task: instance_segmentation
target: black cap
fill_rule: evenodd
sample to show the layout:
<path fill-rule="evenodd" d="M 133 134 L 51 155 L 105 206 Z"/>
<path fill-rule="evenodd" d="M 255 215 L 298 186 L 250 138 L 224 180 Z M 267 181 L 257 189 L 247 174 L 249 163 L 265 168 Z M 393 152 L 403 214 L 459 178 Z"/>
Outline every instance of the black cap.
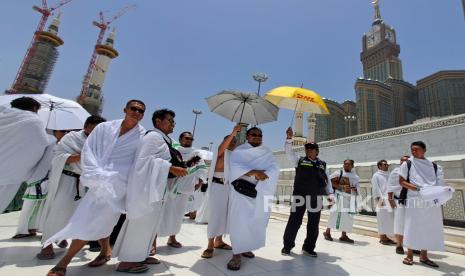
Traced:
<path fill-rule="evenodd" d="M 306 143 L 304 146 L 306 150 L 309 149 L 315 149 L 319 150 L 319 147 L 317 143 L 313 142 L 308 142 L 310 143 Z"/>

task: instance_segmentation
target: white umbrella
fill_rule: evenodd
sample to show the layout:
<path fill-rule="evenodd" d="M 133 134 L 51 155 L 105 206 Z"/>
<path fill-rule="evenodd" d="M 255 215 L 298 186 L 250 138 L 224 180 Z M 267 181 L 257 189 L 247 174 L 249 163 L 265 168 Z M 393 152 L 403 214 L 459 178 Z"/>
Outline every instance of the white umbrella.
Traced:
<path fill-rule="evenodd" d="M 279 108 L 273 104 L 254 93 L 244 93 L 236 91 L 225 90 L 217 94 L 206 98 L 210 111 L 215 113 L 237 123 L 246 123 L 252 125 L 257 125 L 277 120 Z"/>
<path fill-rule="evenodd" d="M 47 129 L 56 130 L 78 129 L 82 129 L 85 121 L 90 115 L 81 105 L 74 101 L 57 97 L 47 94 L 13 94 L 9 95 L 0 95 L 0 106 L 8 105 L 9 106 L 12 100 L 21 97 L 30 97 L 35 99 L 41 104 L 41 108 L 38 113 L 39 116 L 43 122 Z"/>

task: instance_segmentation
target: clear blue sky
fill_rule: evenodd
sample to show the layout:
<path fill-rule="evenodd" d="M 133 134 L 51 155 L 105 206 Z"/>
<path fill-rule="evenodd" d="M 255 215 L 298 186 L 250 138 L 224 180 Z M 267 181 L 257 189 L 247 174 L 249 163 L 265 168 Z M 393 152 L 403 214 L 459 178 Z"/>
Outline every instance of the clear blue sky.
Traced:
<path fill-rule="evenodd" d="M 196 108 L 205 111 L 198 119 L 195 147 L 207 146 L 210 141 L 216 143 L 233 128 L 233 123 L 209 112 L 204 98 L 225 89 L 236 89 L 253 92 L 257 90 L 257 83 L 251 79 L 254 72 L 266 72 L 270 78 L 262 87 L 264 91 L 280 85 L 303 85 L 318 92 L 325 97 L 341 101 L 355 98 L 354 82 L 362 73 L 360 61 L 361 37 L 372 26 L 373 8 L 370 0 L 122 0 L 75 0 L 62 8 L 62 21 L 59 34 L 66 43 L 59 49 L 60 55 L 47 89 L 47 93 L 66 98 L 74 98 L 79 93 L 83 77 L 99 30 L 91 24 L 101 10 L 110 16 L 126 5 L 136 3 L 138 7 L 116 21 L 117 33 L 115 45 L 121 56 L 112 61 L 104 87 L 106 102 L 103 115 L 109 119 L 121 118 L 124 103 L 131 97 L 145 101 L 149 109 L 142 125 L 151 129 L 151 113 L 158 108 L 167 107 L 176 111 L 177 126 L 173 138 L 185 130 L 192 130 L 194 119 L 191 109 Z M 440 70 L 465 68 L 465 21 L 459 0 L 381 0 L 381 14 L 384 20 L 396 29 L 403 62 L 405 80 L 412 82 Z M 40 0 L 2 0 L 0 59 L 0 89 L 4 90 L 10 87 L 41 15 L 30 8 Z M 291 111 L 281 110 L 278 122 L 263 125 L 264 142 L 272 148 L 280 148 L 292 115 Z M 56 0 L 49 0 L 50 4 L 55 4 Z"/>

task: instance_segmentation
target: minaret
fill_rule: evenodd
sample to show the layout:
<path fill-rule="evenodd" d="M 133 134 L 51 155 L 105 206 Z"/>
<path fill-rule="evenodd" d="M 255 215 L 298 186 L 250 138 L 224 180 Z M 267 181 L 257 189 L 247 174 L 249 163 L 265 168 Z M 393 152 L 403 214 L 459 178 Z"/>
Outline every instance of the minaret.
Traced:
<path fill-rule="evenodd" d="M 382 22 L 381 14 L 380 11 L 379 0 L 375 0 L 371 3 L 373 3 L 375 11 L 374 18 L 374 23 L 372 24 L 378 24 Z"/>
<path fill-rule="evenodd" d="M 295 115 L 295 120 L 294 124 L 295 124 L 294 128 L 294 132 L 292 144 L 295 146 L 300 146 L 304 144 L 306 140 L 303 135 L 303 112 L 296 112 Z"/>
<path fill-rule="evenodd" d="M 113 47 L 115 35 L 115 28 L 109 35 L 104 45 L 96 45 L 95 49 L 98 55 L 95 65 L 92 71 L 87 92 L 83 101 L 82 105 L 90 114 L 95 115 L 101 114 L 103 107 L 103 98 L 102 89 L 107 71 L 111 60 L 119 56 L 119 54 Z"/>
<path fill-rule="evenodd" d="M 307 138 L 307 142 L 315 142 L 315 133 L 316 121 L 316 117 L 314 113 L 309 113 L 307 119 L 308 129 Z"/>
<path fill-rule="evenodd" d="M 36 38 L 31 47 L 33 52 L 31 57 L 24 66 L 24 73 L 15 82 L 11 90 L 6 93 L 18 93 L 43 94 L 46 87 L 55 64 L 58 57 L 58 52 L 57 47 L 63 45 L 63 40 L 58 35 L 61 14 L 59 12 L 49 26 L 47 31 L 40 31 L 35 34 Z"/>

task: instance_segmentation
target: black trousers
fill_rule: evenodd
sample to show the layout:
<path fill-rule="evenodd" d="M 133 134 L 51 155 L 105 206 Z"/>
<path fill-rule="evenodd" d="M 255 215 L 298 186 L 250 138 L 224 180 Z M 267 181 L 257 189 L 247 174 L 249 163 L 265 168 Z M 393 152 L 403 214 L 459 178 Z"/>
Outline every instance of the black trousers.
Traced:
<path fill-rule="evenodd" d="M 295 247 L 295 240 L 299 229 L 302 223 L 303 217 L 305 212 L 307 211 L 308 220 L 307 223 L 307 231 L 305 240 L 302 248 L 308 251 L 313 251 L 318 237 L 319 231 L 319 224 L 321 212 L 321 209 L 315 210 L 318 206 L 318 201 L 316 196 L 304 196 L 294 195 L 293 197 L 290 216 L 287 223 L 283 238 L 284 247 L 289 250 Z M 307 210 L 307 205 L 313 209 L 311 212 Z"/>

